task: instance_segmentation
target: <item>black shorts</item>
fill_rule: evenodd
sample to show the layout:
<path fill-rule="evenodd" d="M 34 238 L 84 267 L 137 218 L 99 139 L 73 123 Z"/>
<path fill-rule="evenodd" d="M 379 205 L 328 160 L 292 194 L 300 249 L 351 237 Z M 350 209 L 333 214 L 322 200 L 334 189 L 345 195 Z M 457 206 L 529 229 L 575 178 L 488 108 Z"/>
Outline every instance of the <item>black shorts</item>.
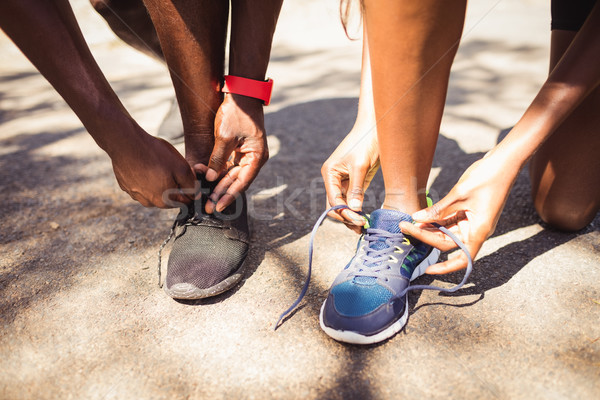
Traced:
<path fill-rule="evenodd" d="M 552 0 L 551 5 L 551 13 L 552 17 L 551 30 L 559 30 L 578 31 L 582 26 L 590 13 L 596 2 L 596 0 Z"/>

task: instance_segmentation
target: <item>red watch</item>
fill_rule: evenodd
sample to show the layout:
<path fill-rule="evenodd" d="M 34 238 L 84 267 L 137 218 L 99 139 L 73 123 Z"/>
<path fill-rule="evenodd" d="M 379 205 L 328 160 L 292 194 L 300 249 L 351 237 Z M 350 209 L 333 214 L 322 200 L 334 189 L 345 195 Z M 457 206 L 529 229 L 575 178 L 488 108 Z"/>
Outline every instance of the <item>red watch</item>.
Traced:
<path fill-rule="evenodd" d="M 270 104 L 273 84 L 273 79 L 267 79 L 266 81 L 262 81 L 251 79 L 230 75 L 224 75 L 224 84 L 221 91 L 227 93 L 237 94 L 259 99 L 263 101 L 265 106 Z"/>

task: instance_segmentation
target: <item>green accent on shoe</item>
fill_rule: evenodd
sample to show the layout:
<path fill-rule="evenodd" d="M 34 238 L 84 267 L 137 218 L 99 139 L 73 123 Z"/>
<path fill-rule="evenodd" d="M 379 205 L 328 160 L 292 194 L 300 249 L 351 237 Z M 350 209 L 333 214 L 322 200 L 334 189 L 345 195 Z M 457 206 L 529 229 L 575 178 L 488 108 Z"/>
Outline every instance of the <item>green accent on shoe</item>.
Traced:
<path fill-rule="evenodd" d="M 426 197 L 427 207 L 431 207 L 433 205 L 433 201 L 430 196 L 428 189 L 426 192 Z"/>
<path fill-rule="evenodd" d="M 363 229 L 365 229 L 365 230 L 370 228 L 370 222 L 369 220 L 370 216 L 371 215 L 367 214 L 366 215 L 362 217 L 365 219 L 365 226 L 364 224 Z"/>

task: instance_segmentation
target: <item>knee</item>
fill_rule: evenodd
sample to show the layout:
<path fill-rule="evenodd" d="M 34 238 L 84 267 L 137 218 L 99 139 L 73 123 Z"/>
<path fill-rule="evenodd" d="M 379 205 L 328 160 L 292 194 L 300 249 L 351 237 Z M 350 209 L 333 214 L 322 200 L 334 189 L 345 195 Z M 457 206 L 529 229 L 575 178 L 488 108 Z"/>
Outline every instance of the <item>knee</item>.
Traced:
<path fill-rule="evenodd" d="M 536 209 L 539 215 L 544 222 L 559 230 L 568 231 L 577 231 L 586 227 L 595 217 L 597 210 L 593 207 L 581 207 L 581 205 L 573 204 L 558 200 L 547 200 L 543 202 L 536 202 Z"/>

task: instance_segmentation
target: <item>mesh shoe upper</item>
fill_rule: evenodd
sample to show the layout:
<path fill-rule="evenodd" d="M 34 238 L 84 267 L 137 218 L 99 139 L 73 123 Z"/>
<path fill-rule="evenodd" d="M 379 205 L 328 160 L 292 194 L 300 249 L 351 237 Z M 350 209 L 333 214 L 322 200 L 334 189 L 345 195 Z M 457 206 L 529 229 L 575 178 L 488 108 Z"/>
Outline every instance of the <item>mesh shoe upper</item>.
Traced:
<path fill-rule="evenodd" d="M 166 287 L 171 288 L 174 284 L 183 283 L 188 283 L 200 289 L 207 289 L 222 281 L 239 268 L 245 258 L 248 247 L 247 243 L 229 238 L 221 231 L 226 228 L 203 225 L 190 225 L 185 227 L 181 235 L 176 237 L 168 264 L 168 271 L 166 279 Z"/>
<path fill-rule="evenodd" d="M 245 259 L 249 246 L 249 232 L 248 228 L 245 197 L 241 195 L 237 201 L 221 213 L 211 215 L 203 213 L 203 205 L 198 205 L 197 209 L 189 209 L 187 213 L 181 212 L 175 228 L 175 241 L 169 258 L 165 289 L 169 295 L 175 298 L 199 298 L 212 296 L 227 290 L 241 279 L 241 267 Z"/>
<path fill-rule="evenodd" d="M 380 209 L 373 212 L 370 217 L 370 227 L 360 239 L 356 255 L 334 281 L 323 309 L 323 321 L 326 326 L 334 329 L 354 331 L 367 336 L 381 331 L 397 320 L 405 310 L 405 298 L 397 297 L 409 284 L 414 270 L 431 253 L 431 247 L 415 240 L 406 238 L 400 231 L 399 221 L 413 221 L 409 215 L 391 210 Z"/>

